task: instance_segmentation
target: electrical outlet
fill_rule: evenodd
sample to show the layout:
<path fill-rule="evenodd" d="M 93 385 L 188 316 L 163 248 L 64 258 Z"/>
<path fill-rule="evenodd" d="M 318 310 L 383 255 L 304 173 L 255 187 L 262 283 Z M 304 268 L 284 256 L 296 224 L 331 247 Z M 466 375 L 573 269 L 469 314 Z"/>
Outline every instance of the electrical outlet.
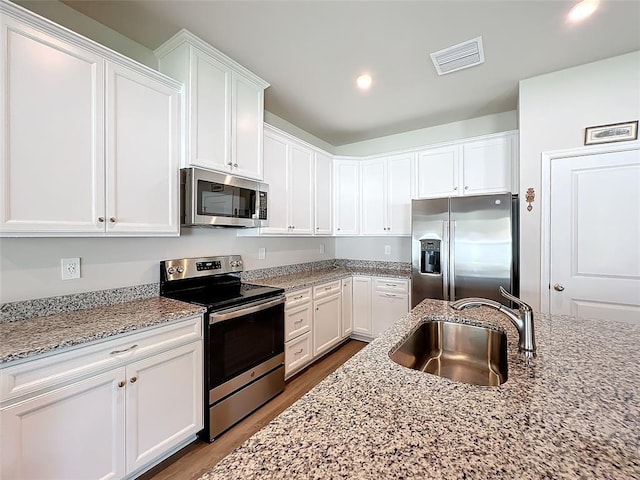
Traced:
<path fill-rule="evenodd" d="M 80 266 L 80 258 L 62 258 L 61 261 L 61 276 L 62 280 L 77 279 L 81 277 Z"/>
<path fill-rule="evenodd" d="M 319 248 L 320 250 L 320 254 L 324 254 L 325 252 L 325 244 L 320 244 Z"/>
<path fill-rule="evenodd" d="M 260 260 L 264 260 L 266 256 L 266 249 L 262 247 L 263 248 L 259 248 L 258 253 L 258 259 Z"/>
<path fill-rule="evenodd" d="M 391 249 L 390 245 L 385 245 L 384 250 L 385 255 L 390 255 L 391 253 Z"/>

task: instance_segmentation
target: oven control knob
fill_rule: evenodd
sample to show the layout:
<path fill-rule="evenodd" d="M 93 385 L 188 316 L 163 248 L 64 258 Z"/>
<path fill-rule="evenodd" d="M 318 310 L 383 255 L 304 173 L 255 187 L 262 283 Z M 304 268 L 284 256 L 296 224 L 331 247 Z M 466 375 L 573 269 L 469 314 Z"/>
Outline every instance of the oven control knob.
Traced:
<path fill-rule="evenodd" d="M 236 260 L 236 266 L 238 267 L 242 267 L 243 263 L 242 260 L 238 260 L 237 262 Z"/>
<path fill-rule="evenodd" d="M 184 271 L 184 267 L 182 266 L 178 266 L 176 269 L 178 273 L 183 273 Z"/>
<path fill-rule="evenodd" d="M 170 267 L 167 269 L 167 273 L 169 274 L 173 274 L 175 273 L 175 269 L 174 267 Z"/>

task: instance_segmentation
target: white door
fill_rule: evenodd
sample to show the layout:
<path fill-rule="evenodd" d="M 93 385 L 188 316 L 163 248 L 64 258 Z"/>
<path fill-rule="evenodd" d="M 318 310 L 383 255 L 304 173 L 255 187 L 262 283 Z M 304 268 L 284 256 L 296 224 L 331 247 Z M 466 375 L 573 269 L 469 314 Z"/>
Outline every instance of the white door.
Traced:
<path fill-rule="evenodd" d="M 264 164 L 265 168 L 264 179 L 269 186 L 269 190 L 267 199 L 268 215 L 268 227 L 261 228 L 261 233 L 270 234 L 285 234 L 289 232 L 288 211 L 287 173 L 288 142 L 283 138 L 271 132 L 265 132 L 264 139 Z"/>
<path fill-rule="evenodd" d="M 132 364 L 126 367 L 126 428 L 127 472 L 130 473 L 147 464 L 199 431 L 203 424 L 202 355 L 202 341 L 198 341 L 148 358 Z"/>
<path fill-rule="evenodd" d="M 342 285 L 342 338 L 349 336 L 353 330 L 353 301 L 352 278 L 342 279 L 341 285 Z"/>
<path fill-rule="evenodd" d="M 291 228 L 289 233 L 298 234 L 309 235 L 313 233 L 313 164 L 313 152 L 292 142 L 290 145 L 290 157 L 288 165 L 288 185 L 290 213 L 289 218 Z"/>
<path fill-rule="evenodd" d="M 332 224 L 332 164 L 332 158 L 328 156 L 317 153 L 315 155 L 315 170 L 314 187 L 315 197 L 314 201 L 315 217 L 315 229 L 314 233 L 317 235 L 330 235 L 333 233 Z"/>
<path fill-rule="evenodd" d="M 107 80 L 107 223 L 107 233 L 118 234 L 160 234 L 179 235 L 178 190 L 180 143 L 180 92 L 157 80 L 134 70 L 117 64 L 109 64 Z"/>
<path fill-rule="evenodd" d="M 565 314 L 605 320 L 619 320 L 640 323 L 640 149 L 608 153 L 553 159 L 551 163 L 550 248 L 550 310 L 552 314 Z"/>
<path fill-rule="evenodd" d="M 387 231 L 387 227 L 386 168 L 386 159 L 366 160 L 361 165 L 361 213 L 362 235 L 385 235 Z"/>
<path fill-rule="evenodd" d="M 459 161 L 461 153 L 461 146 L 444 147 L 434 148 L 420 152 L 417 159 L 417 198 L 424 198 L 443 197 L 460 195 L 459 188 Z"/>
<path fill-rule="evenodd" d="M 4 480 L 87 479 L 119 479 L 125 476 L 125 405 L 124 368 L 118 368 L 77 383 L 0 410 L 0 477 Z"/>
<path fill-rule="evenodd" d="M 263 180 L 263 154 L 262 150 L 263 144 L 263 101 L 264 89 L 253 82 L 234 72 L 232 76 L 232 138 L 231 143 L 232 147 L 233 173 L 239 175 L 259 180 Z"/>
<path fill-rule="evenodd" d="M 314 357 L 323 353 L 339 342 L 342 334 L 341 323 L 341 296 L 338 294 L 329 297 L 314 301 L 313 342 L 314 346 Z"/>
<path fill-rule="evenodd" d="M 230 171 L 232 164 L 231 160 L 230 143 L 231 107 L 230 103 L 231 93 L 231 73 L 227 67 L 209 56 L 196 49 L 192 49 L 191 65 L 192 71 L 190 90 L 190 116 L 189 121 L 190 135 L 189 161 L 191 165 L 225 171 Z"/>
<path fill-rule="evenodd" d="M 359 220 L 359 164 L 357 161 L 343 160 L 336 160 L 334 164 L 335 212 L 335 219 L 334 224 L 337 235 L 356 235 L 360 233 Z"/>
<path fill-rule="evenodd" d="M 104 223 L 98 221 L 104 214 L 104 60 L 98 55 L 53 35 L 48 35 L 11 18 L 7 14 L 2 17 L 0 37 L 0 107 L 3 118 L 0 135 L 0 191 L 0 230 L 6 232 L 72 233 L 77 232 L 97 233 L 104 232 Z"/>
<path fill-rule="evenodd" d="M 412 196 L 411 185 L 411 164 L 413 157 L 412 155 L 403 155 L 388 158 L 387 179 L 387 187 L 388 191 L 387 200 L 388 205 L 387 228 L 387 234 L 398 235 L 411 235 L 411 200 Z"/>
<path fill-rule="evenodd" d="M 372 286 L 371 277 L 356 277 L 353 277 L 353 284 L 352 288 L 353 294 L 353 333 L 371 337 L 372 294 Z"/>

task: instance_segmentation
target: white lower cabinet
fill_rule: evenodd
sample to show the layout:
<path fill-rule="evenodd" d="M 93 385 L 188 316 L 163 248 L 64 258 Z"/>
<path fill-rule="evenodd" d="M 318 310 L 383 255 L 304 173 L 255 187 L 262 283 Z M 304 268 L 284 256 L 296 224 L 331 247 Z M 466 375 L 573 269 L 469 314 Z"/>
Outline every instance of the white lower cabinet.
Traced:
<path fill-rule="evenodd" d="M 354 336 L 361 339 L 377 338 L 381 333 L 403 316 L 409 312 L 409 280 L 381 277 L 353 277 L 353 300 Z"/>
<path fill-rule="evenodd" d="M 56 363 L 56 355 L 8 367 L 0 371 L 3 386 L 0 410 L 0 476 L 3 480 L 16 479 L 115 479 L 134 476 L 190 440 L 202 428 L 203 414 L 201 317 L 197 317 L 129 337 L 130 348 L 122 349 L 122 340 L 116 339 L 62 354 L 65 361 Z M 91 368 L 102 370 L 87 375 Z M 98 358 L 98 350 L 104 353 L 104 359 Z M 51 378 L 57 378 L 59 384 L 52 383 Z M 15 384 L 15 389 L 3 388 Z"/>
<path fill-rule="evenodd" d="M 342 280 L 342 312 L 341 310 L 342 337 L 345 338 L 351 334 L 353 330 L 353 279 L 350 277 Z"/>
<path fill-rule="evenodd" d="M 339 293 L 314 301 L 314 356 L 317 356 L 329 350 L 342 339 L 341 320 L 341 298 Z"/>
<path fill-rule="evenodd" d="M 371 283 L 372 285 L 371 277 L 357 276 L 353 276 L 353 333 L 357 336 L 371 337 Z"/>

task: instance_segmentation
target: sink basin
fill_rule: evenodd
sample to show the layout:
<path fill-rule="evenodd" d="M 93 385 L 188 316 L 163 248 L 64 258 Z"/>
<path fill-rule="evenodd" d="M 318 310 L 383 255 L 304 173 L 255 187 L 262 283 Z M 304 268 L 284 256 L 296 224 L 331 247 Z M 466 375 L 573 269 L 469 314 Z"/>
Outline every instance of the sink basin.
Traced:
<path fill-rule="evenodd" d="M 476 385 L 497 386 L 507 381 L 508 376 L 507 353 L 507 336 L 499 331 L 472 325 L 443 321 L 430 321 L 421 324 L 401 346 L 389 357 L 395 362 L 403 366 L 453 380 Z"/>

